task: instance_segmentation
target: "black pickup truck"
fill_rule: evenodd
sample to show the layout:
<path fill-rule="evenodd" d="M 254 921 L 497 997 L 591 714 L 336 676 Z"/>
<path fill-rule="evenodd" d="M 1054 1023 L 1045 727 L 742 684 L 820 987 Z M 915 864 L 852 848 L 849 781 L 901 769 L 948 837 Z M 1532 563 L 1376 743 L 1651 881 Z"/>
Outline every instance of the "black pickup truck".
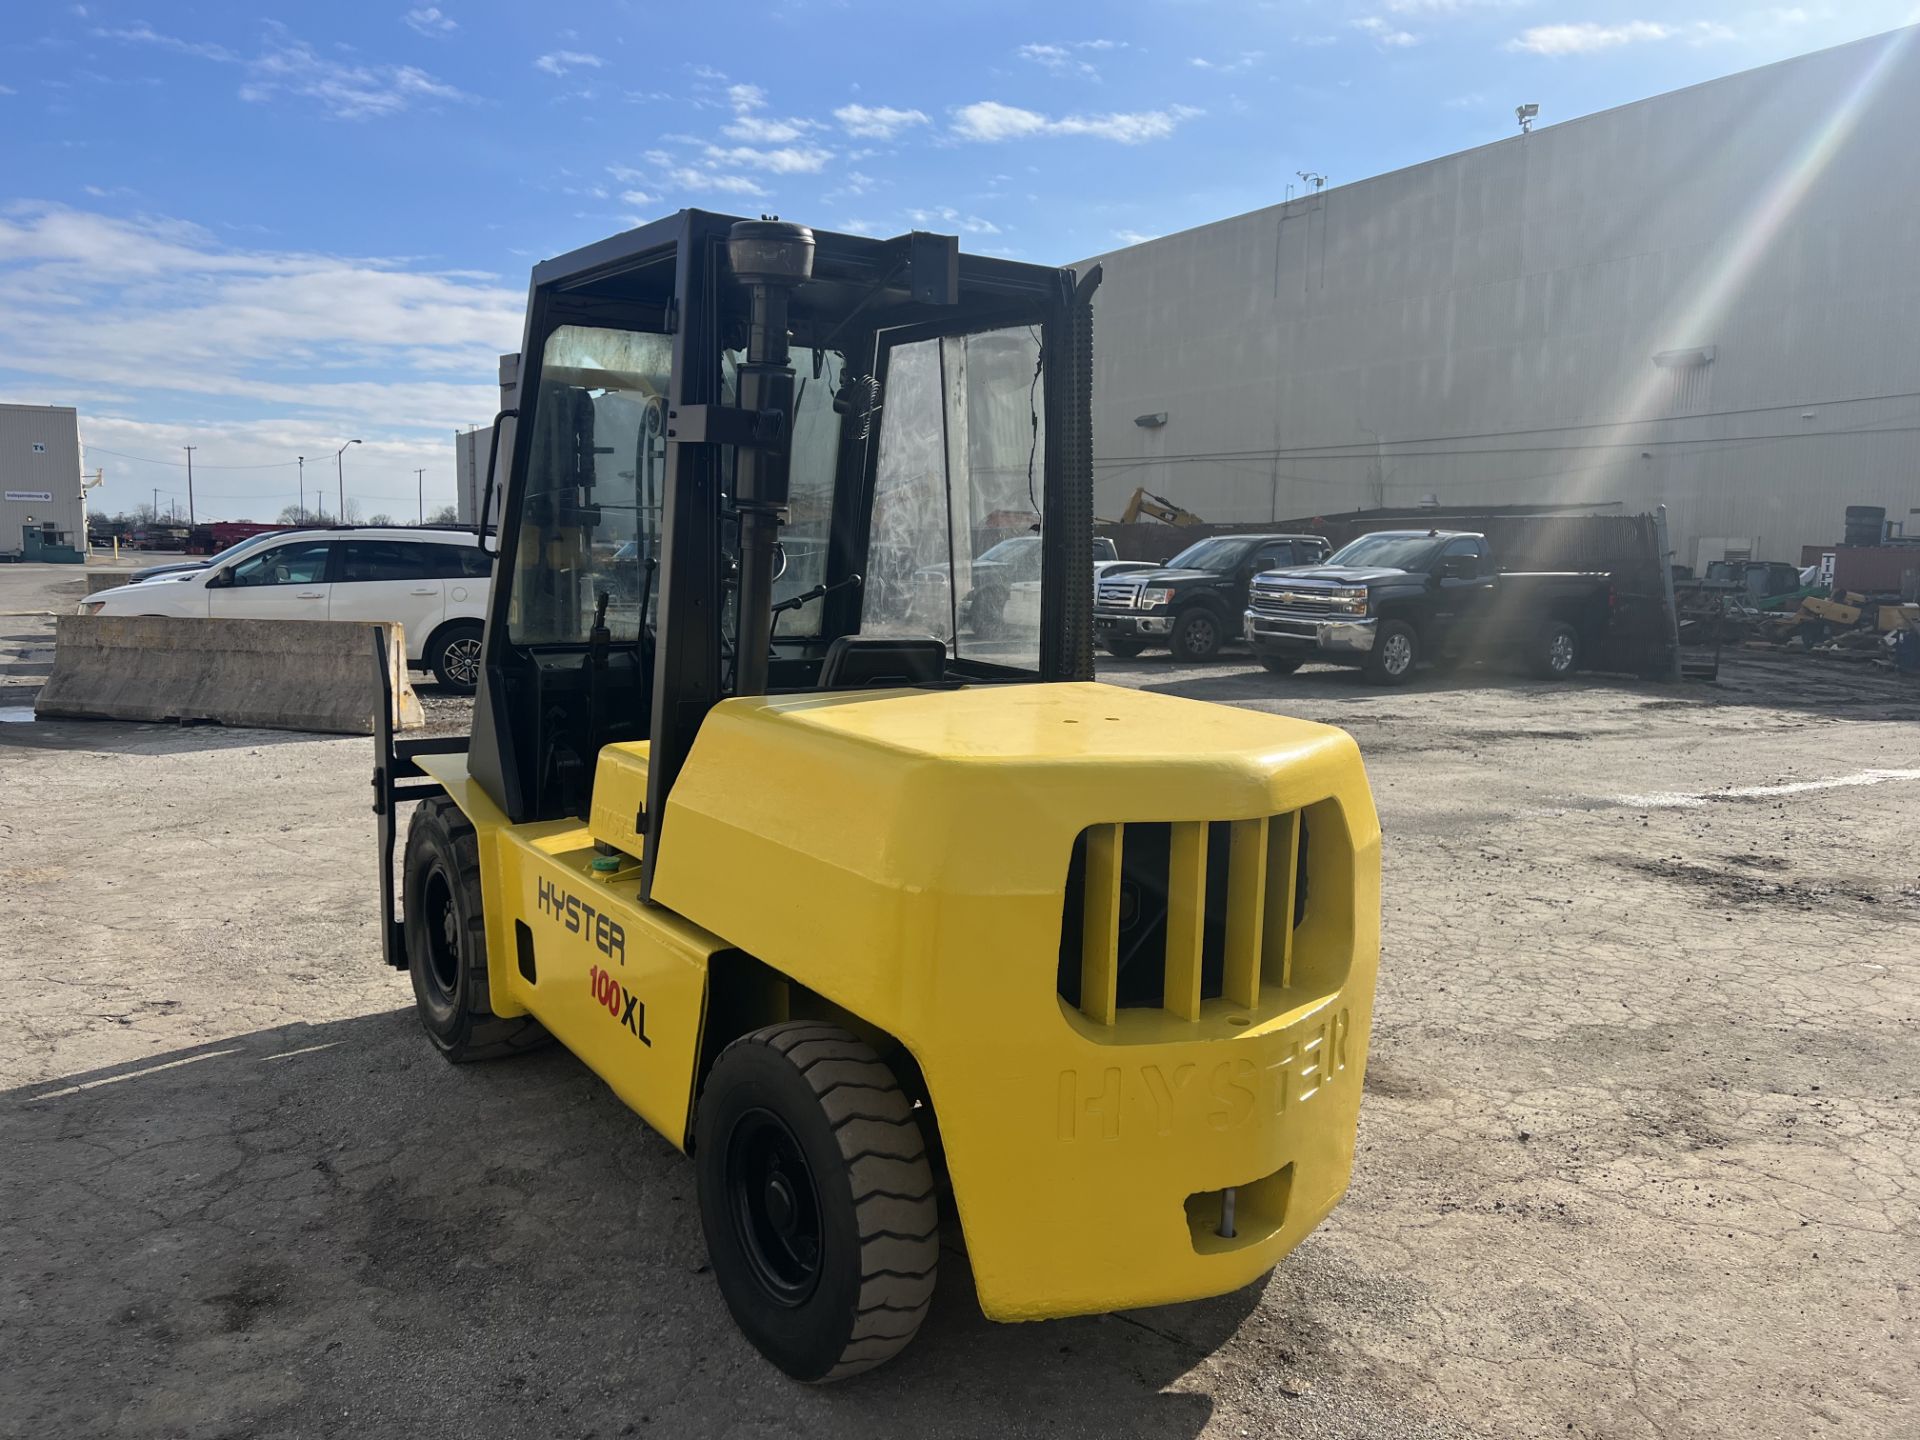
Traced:
<path fill-rule="evenodd" d="M 1230 534 L 1198 540 L 1158 568 L 1132 571 L 1101 580 L 1096 584 L 1094 618 L 1096 638 L 1111 655 L 1133 657 L 1150 647 L 1166 645 L 1177 659 L 1191 663 L 1216 657 L 1223 645 L 1239 635 L 1253 575 L 1280 567 L 1309 564 L 1325 558 L 1331 547 L 1322 536 L 1288 534 Z"/>
<path fill-rule="evenodd" d="M 1404 684 L 1422 662 L 1512 657 L 1542 678 L 1566 678 L 1599 652 L 1613 619 L 1614 593 L 1610 575 L 1569 572 L 1500 573 L 1481 534 L 1431 530 L 1374 532 L 1354 540 L 1321 565 L 1271 570 L 1254 577 L 1244 618 L 1246 639 L 1267 670 L 1284 675 L 1311 661 L 1359 666 L 1374 683 Z"/>

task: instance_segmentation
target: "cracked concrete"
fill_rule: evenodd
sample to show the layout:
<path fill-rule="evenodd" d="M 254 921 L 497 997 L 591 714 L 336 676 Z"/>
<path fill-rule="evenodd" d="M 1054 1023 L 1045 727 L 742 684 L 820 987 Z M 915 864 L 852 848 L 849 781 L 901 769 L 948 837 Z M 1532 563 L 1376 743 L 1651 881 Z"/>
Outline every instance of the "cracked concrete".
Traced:
<path fill-rule="evenodd" d="M 1107 679 L 1349 724 L 1366 751 L 1386 833 L 1383 968 L 1354 1185 L 1342 1207 L 1265 1282 L 1205 1305 L 1036 1326 L 994 1327 L 978 1316 L 954 1235 L 930 1323 L 901 1360 L 858 1383 L 806 1391 L 773 1374 L 737 1336 L 706 1272 L 689 1167 L 562 1052 L 456 1071 L 418 1036 L 406 981 L 379 965 L 364 741 L 155 726 L 0 724 L 0 985 L 16 1034 L 0 1051 L 0 1436 L 1122 1436 L 1908 1436 L 1920 1432 L 1920 1101 L 1920 781 L 1796 788 L 1805 782 L 1916 767 L 1920 690 L 1853 672 L 1743 658 L 1720 686 L 1676 690 L 1599 680 L 1554 687 L 1471 671 L 1384 693 L 1331 670 L 1278 679 L 1238 662 L 1184 671 L 1159 658 L 1112 664 Z M 1621 800 L 1788 786 L 1735 804 L 1629 806 Z M 0 660 L 38 643 L 39 619 L 0 623 Z M 32 680 L 0 675 L 0 708 Z"/>

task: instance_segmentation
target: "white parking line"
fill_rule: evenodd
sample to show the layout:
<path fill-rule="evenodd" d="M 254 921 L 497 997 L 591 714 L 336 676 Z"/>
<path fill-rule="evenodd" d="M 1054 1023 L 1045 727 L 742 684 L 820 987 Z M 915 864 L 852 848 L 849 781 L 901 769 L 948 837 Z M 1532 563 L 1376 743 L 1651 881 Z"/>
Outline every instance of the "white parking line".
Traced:
<path fill-rule="evenodd" d="M 1693 808 L 1715 801 L 1771 798 L 1824 790 L 1872 785 L 1898 780 L 1920 780 L 1920 770 L 1904 769 L 1869 769 L 1838 777 L 1762 786 L 1750 786 L 1700 792 L 1664 792 L 1615 796 L 1616 803 L 1635 808 Z"/>

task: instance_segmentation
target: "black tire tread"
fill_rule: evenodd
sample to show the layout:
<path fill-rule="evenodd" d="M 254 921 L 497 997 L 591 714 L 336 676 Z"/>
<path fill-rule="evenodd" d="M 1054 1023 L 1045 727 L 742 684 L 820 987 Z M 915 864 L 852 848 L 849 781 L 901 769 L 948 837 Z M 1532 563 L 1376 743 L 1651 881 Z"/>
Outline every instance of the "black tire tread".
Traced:
<path fill-rule="evenodd" d="M 929 1308 L 938 1266 L 938 1213 L 932 1172 L 914 1110 L 889 1069 L 868 1045 L 840 1027 L 814 1022 L 793 1022 L 765 1028 L 732 1043 L 765 1045 L 782 1054 L 806 1080 L 832 1129 L 850 1180 L 860 1239 L 862 1280 L 853 1330 L 839 1359 L 820 1379 L 833 1382 L 869 1370 L 898 1354 L 916 1334 Z"/>
<path fill-rule="evenodd" d="M 472 1018 L 468 1041 L 456 1052 L 442 1048 L 441 1053 L 452 1062 L 462 1064 L 526 1053 L 551 1043 L 552 1037 L 533 1016 L 496 1017 L 491 1009 L 485 961 L 467 970 L 468 1010 Z M 436 796 L 420 802 L 411 818 L 407 848 L 413 848 L 413 830 L 438 823 L 451 841 L 459 886 L 471 888 L 473 902 L 469 907 L 461 953 L 486 955 L 484 921 L 480 905 L 481 885 L 477 830 L 450 797 Z"/>

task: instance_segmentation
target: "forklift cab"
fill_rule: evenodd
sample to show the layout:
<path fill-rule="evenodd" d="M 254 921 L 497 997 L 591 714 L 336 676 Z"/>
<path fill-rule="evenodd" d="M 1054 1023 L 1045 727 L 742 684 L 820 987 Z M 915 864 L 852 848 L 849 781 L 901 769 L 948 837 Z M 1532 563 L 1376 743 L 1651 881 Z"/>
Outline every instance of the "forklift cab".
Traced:
<path fill-rule="evenodd" d="M 1087 313 L 1098 272 L 1077 286 L 1071 272 L 959 254 L 955 238 L 916 233 L 885 241 L 689 211 L 537 267 L 529 300 L 523 369 L 471 757 L 473 778 L 515 823 L 589 815 L 596 758 L 606 744 L 649 740 L 646 815 L 659 816 L 705 713 L 726 696 L 871 686 L 1088 679 L 1091 566 Z M 1006 535 L 1010 517 L 1043 538 L 1042 596 L 1037 625 L 980 635 L 968 623 L 973 559 Z"/>

